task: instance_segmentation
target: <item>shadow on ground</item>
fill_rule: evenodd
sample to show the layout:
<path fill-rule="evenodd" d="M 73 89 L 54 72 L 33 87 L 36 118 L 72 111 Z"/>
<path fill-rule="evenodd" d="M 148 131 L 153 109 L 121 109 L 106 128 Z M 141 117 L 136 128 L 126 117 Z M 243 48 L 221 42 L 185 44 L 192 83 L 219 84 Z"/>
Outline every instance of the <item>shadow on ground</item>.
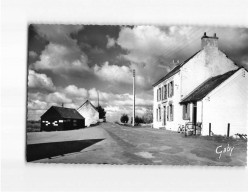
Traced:
<path fill-rule="evenodd" d="M 46 158 L 50 158 L 52 157 L 66 154 L 71 153 L 79 152 L 84 149 L 94 144 L 103 140 L 104 139 L 91 139 L 87 140 L 79 140 L 71 141 L 57 142 L 43 143 L 37 144 L 33 144 L 27 145 L 27 149 L 26 154 L 27 162 L 33 161 Z"/>

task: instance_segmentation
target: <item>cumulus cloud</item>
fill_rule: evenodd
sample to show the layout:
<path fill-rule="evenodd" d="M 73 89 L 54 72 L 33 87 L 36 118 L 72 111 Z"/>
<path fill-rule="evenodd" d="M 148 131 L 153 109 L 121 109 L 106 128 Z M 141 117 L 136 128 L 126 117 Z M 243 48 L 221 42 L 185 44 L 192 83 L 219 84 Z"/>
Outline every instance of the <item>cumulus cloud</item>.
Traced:
<path fill-rule="evenodd" d="M 47 77 L 47 75 L 46 74 L 42 74 L 38 73 L 33 70 L 29 70 L 28 79 L 28 87 L 31 88 L 39 89 L 43 89 L 51 91 L 54 91 L 56 89 L 53 83 L 51 78 Z"/>
<path fill-rule="evenodd" d="M 127 27 L 123 27 L 120 32 L 116 43 L 128 52 L 121 56 L 132 63 L 131 68 L 136 69 L 137 75 L 142 82 L 144 87 L 147 89 L 151 89 L 153 83 L 157 81 L 160 77 L 164 75 L 171 70 L 175 65 L 171 62 L 174 60 L 181 59 L 191 52 L 197 52 L 194 43 L 192 47 L 186 49 L 179 52 L 174 52 L 180 49 L 185 48 L 194 39 L 191 39 L 194 34 L 191 27 L 180 27 L 174 26 L 162 29 L 158 27 L 152 26 L 136 26 L 133 28 Z"/>
<path fill-rule="evenodd" d="M 119 118 L 123 112 L 131 113 L 132 109 L 133 101 L 133 96 L 127 93 L 119 94 L 109 93 L 98 90 L 94 88 L 87 90 L 83 88 L 79 88 L 73 85 L 70 85 L 64 88 L 60 88 L 58 91 L 46 94 L 40 92 L 32 93 L 28 93 L 28 104 L 32 114 L 36 108 L 37 112 L 34 116 L 41 117 L 38 113 L 42 110 L 48 109 L 50 106 L 54 105 L 61 106 L 63 102 L 65 107 L 78 108 L 82 104 L 88 99 L 93 103 L 96 107 L 98 103 L 98 96 L 99 94 L 100 105 L 104 107 L 107 112 L 107 120 L 113 121 L 117 118 Z M 137 114 L 141 115 L 145 112 L 147 107 L 152 105 L 152 99 L 150 96 L 136 95 L 136 108 Z M 114 117 L 113 107 L 116 111 Z M 30 117 L 30 111 L 29 114 Z"/>
<path fill-rule="evenodd" d="M 112 38 L 107 35 L 106 38 L 107 36 L 107 45 L 106 46 L 108 49 L 115 46 L 116 42 L 114 38 Z"/>
<path fill-rule="evenodd" d="M 74 33 L 76 33 L 83 28 L 83 26 L 77 25 L 40 25 L 34 25 L 38 33 L 47 40 L 49 41 L 49 43 L 42 52 L 40 56 L 40 60 L 35 62 L 31 67 L 37 70 L 50 70 L 56 73 L 66 73 L 74 71 L 89 71 L 88 62 L 88 58 L 86 54 L 79 49 L 81 48 L 77 45 L 77 41 L 70 36 Z"/>
<path fill-rule="evenodd" d="M 52 42 L 58 44 L 65 45 L 70 47 L 75 45 L 76 41 L 71 38 L 71 34 L 76 33 L 80 30 L 84 28 L 83 27 L 82 25 L 65 25 L 57 24 L 59 25 L 54 24 L 50 25 L 51 24 L 38 24 L 40 25 L 35 25 L 35 27 L 40 35 L 50 42 Z"/>
<path fill-rule="evenodd" d="M 50 103 L 56 103 L 61 105 L 63 103 L 71 103 L 72 101 L 73 100 L 67 97 L 66 98 L 66 94 L 59 92 L 53 92 L 55 93 L 51 93 L 46 96 L 45 100 Z"/>
<path fill-rule="evenodd" d="M 54 72 L 66 72 L 75 70 L 78 71 L 84 71 L 84 70 L 88 71 L 89 69 L 87 62 L 88 60 L 87 56 L 77 47 L 69 47 L 62 45 L 53 43 L 49 43 L 46 47 L 45 50 L 43 50 L 39 61 L 37 61 L 32 65 L 34 69 L 39 70 L 50 70 Z"/>
<path fill-rule="evenodd" d="M 47 102 L 42 101 L 38 100 L 30 100 L 28 103 L 28 109 L 35 110 L 45 110 L 47 107 Z"/>
<path fill-rule="evenodd" d="M 77 97 L 87 97 L 88 93 L 88 91 L 86 89 L 82 88 L 78 88 L 78 87 L 74 85 L 71 85 L 67 86 L 64 90 L 64 91 L 66 94 L 66 95 L 74 97 L 76 96 Z"/>
<path fill-rule="evenodd" d="M 201 49 L 201 38 L 204 32 L 211 36 L 216 32 L 219 37 L 219 43 L 220 49 L 228 53 L 230 57 L 242 65 L 245 65 L 245 56 L 247 56 L 248 46 L 248 29 L 205 27 L 183 26 L 155 27 L 157 26 L 136 26 L 134 27 L 123 27 L 120 32 L 117 41 L 116 41 L 119 46 L 127 51 L 127 54 L 122 54 L 122 57 L 131 62 L 131 68 L 137 70 L 137 73 L 143 80 L 147 90 L 151 89 L 153 83 L 166 74 L 173 68 L 175 67 L 174 60 L 182 62 Z"/>
<path fill-rule="evenodd" d="M 100 78 L 103 80 L 114 82 L 119 82 L 128 83 L 132 82 L 132 73 L 130 68 L 126 66 L 110 65 L 109 66 L 109 62 L 105 62 L 102 66 L 95 65 L 94 69 L 94 73 Z"/>
<path fill-rule="evenodd" d="M 107 45 L 105 41 L 101 42 L 101 46 L 97 45 L 97 40 L 93 40 L 84 42 L 88 37 L 84 35 L 78 39 L 73 39 L 83 27 L 76 25 L 36 25 L 37 32 L 49 42 L 41 53 L 39 60 L 32 64 L 31 78 L 29 86 L 35 88 L 36 86 L 50 91 L 43 93 L 36 93 L 30 94 L 29 99 L 30 107 L 37 108 L 47 108 L 52 105 L 59 105 L 63 102 L 65 106 L 76 108 L 88 98 L 93 104 L 97 105 L 97 94 L 99 94 L 100 104 L 106 108 L 108 117 L 117 117 L 124 112 L 131 114 L 132 106 L 132 70 L 136 69 L 136 77 L 137 95 L 136 99 L 137 113 L 140 114 L 144 112 L 147 106 L 151 106 L 153 98 L 152 91 L 152 84 L 170 71 L 174 67 L 173 60 L 182 62 L 195 53 L 201 48 L 201 37 L 205 31 L 209 36 L 216 32 L 219 39 L 219 43 L 220 49 L 227 53 L 229 57 L 242 65 L 248 67 L 248 60 L 247 56 L 248 48 L 248 33 L 247 29 L 200 27 L 174 26 L 166 27 L 146 26 L 122 27 L 120 31 L 117 40 L 105 34 L 103 38 L 107 37 Z M 51 75 L 62 75 L 66 77 L 64 84 L 56 87 L 56 92 L 54 92 L 54 85 L 51 79 L 44 74 L 41 74 L 42 71 L 47 72 L 52 71 Z M 38 56 L 30 50 L 29 57 Z M 98 59 L 97 64 L 91 62 L 94 57 Z M 57 84 L 59 79 L 53 79 Z M 116 50 L 112 49 L 114 46 Z"/>

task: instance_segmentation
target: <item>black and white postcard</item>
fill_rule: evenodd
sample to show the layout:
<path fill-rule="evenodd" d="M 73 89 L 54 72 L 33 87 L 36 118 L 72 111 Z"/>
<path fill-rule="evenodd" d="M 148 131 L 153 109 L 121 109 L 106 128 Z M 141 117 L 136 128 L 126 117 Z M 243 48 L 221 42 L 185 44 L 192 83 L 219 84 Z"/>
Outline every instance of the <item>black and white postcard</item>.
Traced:
<path fill-rule="evenodd" d="M 41 163 L 69 163 L 92 164 L 157 165 L 226 166 L 247 166 L 248 96 L 248 29 L 244 28 L 179 25 L 158 26 L 152 25 L 101 25 L 57 24 L 28 24 L 28 57 L 27 64 L 28 70 L 27 87 L 26 162 Z"/>

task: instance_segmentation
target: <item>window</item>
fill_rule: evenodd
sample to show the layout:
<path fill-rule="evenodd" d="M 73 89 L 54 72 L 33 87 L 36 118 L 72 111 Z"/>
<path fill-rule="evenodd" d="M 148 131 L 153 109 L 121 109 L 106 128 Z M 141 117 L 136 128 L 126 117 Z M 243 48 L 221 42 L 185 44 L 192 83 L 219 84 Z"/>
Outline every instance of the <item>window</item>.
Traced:
<path fill-rule="evenodd" d="M 162 88 L 162 100 L 168 99 L 167 98 L 167 86 L 165 84 Z"/>
<path fill-rule="evenodd" d="M 172 103 L 170 103 L 168 107 L 167 105 L 167 121 L 173 121 L 174 117 L 174 107 Z"/>
<path fill-rule="evenodd" d="M 159 117 L 159 121 L 161 121 L 161 109 L 160 105 L 158 109 L 159 115 L 158 113 Z"/>
<path fill-rule="evenodd" d="M 184 104 L 183 107 L 183 120 L 189 120 L 190 118 L 190 104 Z"/>
<path fill-rule="evenodd" d="M 77 126 L 77 120 L 73 120 L 73 126 Z"/>
<path fill-rule="evenodd" d="M 164 85 L 164 99 L 167 99 L 167 85 Z"/>
<path fill-rule="evenodd" d="M 174 94 L 174 81 L 171 81 L 168 85 L 168 97 L 172 97 Z"/>
<path fill-rule="evenodd" d="M 158 109 L 156 109 L 156 119 L 158 122 Z"/>
<path fill-rule="evenodd" d="M 174 107 L 171 103 L 170 105 L 170 121 L 173 121 L 174 115 Z"/>
<path fill-rule="evenodd" d="M 160 87 L 157 91 L 157 101 L 161 101 L 161 94 L 162 96 L 161 92 L 161 88 Z"/>

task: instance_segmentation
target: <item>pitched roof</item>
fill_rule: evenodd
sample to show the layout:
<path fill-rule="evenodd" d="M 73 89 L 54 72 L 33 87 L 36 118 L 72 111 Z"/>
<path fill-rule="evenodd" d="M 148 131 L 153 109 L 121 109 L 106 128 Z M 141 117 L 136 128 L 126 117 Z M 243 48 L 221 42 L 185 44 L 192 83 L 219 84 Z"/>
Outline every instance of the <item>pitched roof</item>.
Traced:
<path fill-rule="evenodd" d="M 151 86 L 155 86 L 167 79 L 172 76 L 178 72 L 179 72 L 180 68 L 184 65 L 190 60 L 197 54 L 202 50 L 200 50 L 194 54 L 186 60 L 179 65 L 174 68 L 168 73 L 163 77 Z"/>
<path fill-rule="evenodd" d="M 51 108 L 55 109 L 59 114 L 62 118 L 73 119 L 84 119 L 84 117 L 76 110 L 75 109 L 62 107 L 52 106 Z"/>
<path fill-rule="evenodd" d="M 89 104 L 98 112 L 97 108 L 88 100 L 87 100 L 76 110 L 78 110 L 84 106 L 84 105 Z"/>
<path fill-rule="evenodd" d="M 231 71 L 230 71 L 222 75 L 217 75 L 219 76 L 212 77 L 208 79 L 199 86 L 194 90 L 180 102 L 181 104 L 190 102 L 194 102 L 198 101 L 202 99 L 213 90 L 230 77 L 239 69 Z"/>

